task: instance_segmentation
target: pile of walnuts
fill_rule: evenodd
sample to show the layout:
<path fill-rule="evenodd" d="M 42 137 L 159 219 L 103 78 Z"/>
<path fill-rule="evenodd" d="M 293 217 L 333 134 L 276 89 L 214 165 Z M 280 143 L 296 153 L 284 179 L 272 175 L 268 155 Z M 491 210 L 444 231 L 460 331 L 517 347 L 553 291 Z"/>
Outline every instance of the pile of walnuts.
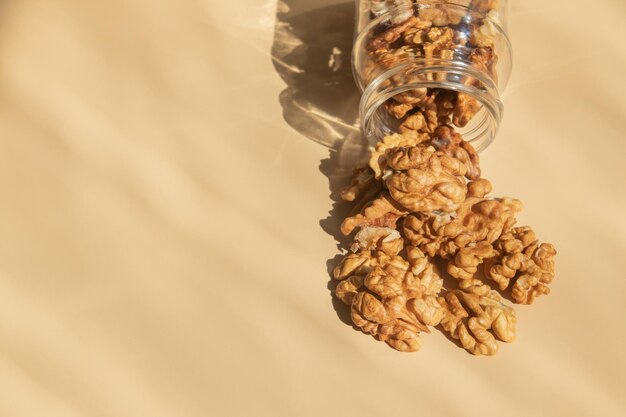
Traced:
<path fill-rule="evenodd" d="M 345 200 L 357 202 L 363 208 L 343 221 L 341 229 L 344 234 L 354 234 L 354 240 L 349 252 L 335 269 L 333 275 L 338 282 L 334 292 L 339 299 L 350 307 L 353 324 L 399 351 L 416 351 L 421 347 L 420 333 L 438 325 L 472 354 L 494 355 L 498 349 L 497 339 L 508 343 L 515 338 L 516 311 L 502 302 L 500 294 L 519 304 L 531 304 L 537 297 L 550 293 L 549 285 L 554 277 L 554 247 L 548 243 L 540 243 L 529 226 L 516 227 L 516 215 L 522 208 L 521 201 L 511 198 L 490 197 L 491 183 L 480 176 L 478 154 L 448 125 L 440 125 L 431 134 L 412 131 L 387 136 L 373 148 L 368 167 L 357 170 L 350 185 L 342 194 Z M 444 287 L 444 273 L 454 278 L 454 287 Z"/>

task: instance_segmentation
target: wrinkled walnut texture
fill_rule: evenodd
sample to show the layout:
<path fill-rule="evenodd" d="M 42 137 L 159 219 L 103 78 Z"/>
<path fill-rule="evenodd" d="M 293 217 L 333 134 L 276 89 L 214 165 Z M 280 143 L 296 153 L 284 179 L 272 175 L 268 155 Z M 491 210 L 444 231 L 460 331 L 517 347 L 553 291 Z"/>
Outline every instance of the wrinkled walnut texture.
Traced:
<path fill-rule="evenodd" d="M 429 326 L 436 326 L 442 318 L 442 308 L 436 297 L 442 286 L 442 281 L 432 263 L 428 262 L 424 254 L 415 249 L 408 252 L 408 261 L 398 255 L 401 248 L 402 239 L 391 230 L 380 230 L 370 232 L 383 240 L 385 235 L 391 238 L 390 242 L 397 241 L 400 245 L 391 244 L 392 251 L 369 250 L 373 245 L 367 245 L 358 252 L 349 254 L 334 271 L 334 278 L 340 281 L 335 288 L 335 294 L 341 301 L 350 306 L 352 322 L 364 332 L 372 335 L 399 351 L 408 352 L 419 350 L 421 346 L 420 332 L 430 332 Z"/>
<path fill-rule="evenodd" d="M 515 339 L 516 329 L 516 316 L 514 310 L 501 303 L 498 295 L 493 291 L 484 296 L 459 290 L 448 291 L 445 297 L 440 297 L 439 301 L 443 308 L 443 317 L 441 321 L 441 326 L 450 336 L 459 341 L 463 348 L 475 355 L 493 355 L 497 352 L 499 347 L 496 338 L 508 343 Z"/>

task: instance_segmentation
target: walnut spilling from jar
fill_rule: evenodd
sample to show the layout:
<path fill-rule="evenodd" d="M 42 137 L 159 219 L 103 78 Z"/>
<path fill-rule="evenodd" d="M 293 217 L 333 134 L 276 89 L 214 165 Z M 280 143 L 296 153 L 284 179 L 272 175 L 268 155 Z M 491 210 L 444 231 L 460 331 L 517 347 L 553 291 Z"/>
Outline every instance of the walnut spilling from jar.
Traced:
<path fill-rule="evenodd" d="M 513 228 L 522 205 L 516 199 L 488 197 L 493 187 L 488 180 L 480 178 L 466 182 L 468 167 L 478 166 L 478 158 L 472 148 L 447 125 L 439 125 L 433 135 L 415 132 L 387 136 L 373 149 L 369 167 L 359 171 L 345 195 L 358 194 L 355 190 L 381 188 L 377 195 L 359 214 L 346 218 L 341 229 L 346 235 L 358 228 L 350 252 L 333 273 L 338 282 L 334 292 L 338 299 L 350 306 L 352 322 L 363 331 L 401 351 L 417 351 L 421 346 L 421 333 L 438 324 L 472 354 L 494 355 L 498 349 L 497 339 L 509 342 L 515 338 L 515 311 L 503 304 L 488 283 L 496 283 L 501 291 L 510 287 L 513 300 L 518 303 L 530 303 L 539 295 L 547 293 L 547 285 L 554 277 L 554 248 L 548 244 L 539 244 L 528 227 Z M 429 180 L 418 177 L 434 174 L 454 180 L 462 189 L 457 200 L 434 206 Z M 443 281 L 434 263 L 434 258 L 446 259 L 448 273 L 457 279 L 457 288 L 447 288 L 445 297 L 436 298 L 443 286 Z M 408 203 L 399 192 L 406 189 L 413 193 L 414 203 Z M 485 270 L 486 280 L 476 275 L 481 267 Z"/>
<path fill-rule="evenodd" d="M 379 190 L 378 183 L 375 179 L 373 171 L 368 167 L 356 169 L 353 174 L 351 184 L 341 192 L 341 198 L 345 201 L 354 201 L 368 192 L 368 190 L 374 189 L 374 193 Z"/>
<path fill-rule="evenodd" d="M 444 259 L 453 259 L 459 250 L 479 242 L 493 243 L 505 231 L 509 230 L 515 222 L 515 214 L 521 210 L 521 204 L 518 200 L 510 199 L 494 199 L 478 197 L 469 197 L 453 212 L 414 213 L 405 218 L 402 225 L 405 238 L 413 245 L 418 247 L 430 256 L 438 256 Z"/>
<path fill-rule="evenodd" d="M 432 162 L 426 167 L 394 172 L 385 180 L 385 184 L 394 200 L 407 209 L 414 212 L 427 212 L 437 210 L 452 211 L 464 200 L 466 191 L 465 183 L 458 177 L 462 176 L 459 171 L 451 171 L 438 160 L 434 158 Z"/>
<path fill-rule="evenodd" d="M 536 297 L 550 293 L 548 285 L 554 280 L 554 257 L 556 253 L 554 246 L 548 243 L 539 243 L 536 239 L 534 231 L 529 227 L 516 227 L 501 236 L 494 244 L 497 256 L 485 262 L 485 275 L 496 283 L 500 290 L 506 290 L 514 280 L 511 296 L 516 303 L 523 304 L 532 304 Z"/>
<path fill-rule="evenodd" d="M 448 263 L 447 270 L 450 275 L 458 279 L 465 280 L 473 279 L 478 270 L 478 266 L 482 264 L 485 259 L 494 256 L 494 250 L 492 245 L 486 241 L 482 241 L 477 243 L 472 243 L 467 246 L 460 249 L 456 254 L 453 260 Z"/>
<path fill-rule="evenodd" d="M 492 291 L 485 295 L 480 295 L 459 290 L 453 290 L 438 299 L 444 310 L 441 327 L 455 339 L 459 340 L 463 348 L 475 355 L 494 355 L 498 350 L 497 338 L 505 342 L 510 342 L 515 339 L 516 331 L 516 316 L 514 310 L 501 303 L 498 295 Z"/>
<path fill-rule="evenodd" d="M 431 138 L 426 134 L 421 134 L 415 131 L 405 133 L 388 135 L 377 143 L 374 150 L 372 151 L 369 162 L 369 166 L 374 173 L 375 178 L 381 179 L 383 172 L 386 168 L 386 154 L 388 150 L 397 148 L 417 146 L 426 142 Z"/>
<path fill-rule="evenodd" d="M 341 231 L 346 235 L 350 234 L 355 229 L 369 226 L 380 227 L 394 227 L 398 219 L 409 212 L 397 203 L 387 194 L 383 192 L 377 199 L 372 201 L 369 205 L 364 208 L 361 213 L 346 218 L 341 225 Z"/>
<path fill-rule="evenodd" d="M 335 290 L 336 296 L 351 308 L 351 317 L 354 324 L 364 332 L 372 335 L 399 351 L 408 352 L 419 350 L 421 346 L 420 332 L 430 332 L 429 326 L 436 326 L 442 318 L 442 308 L 436 297 L 441 288 L 441 280 L 432 263 L 428 262 L 423 254 L 413 249 L 406 260 L 399 255 L 402 245 L 402 240 L 399 234 L 392 229 L 378 230 L 367 230 L 377 228 L 365 228 L 360 232 L 368 236 L 354 248 L 359 252 L 348 254 L 334 272 L 334 278 L 340 281 Z"/>

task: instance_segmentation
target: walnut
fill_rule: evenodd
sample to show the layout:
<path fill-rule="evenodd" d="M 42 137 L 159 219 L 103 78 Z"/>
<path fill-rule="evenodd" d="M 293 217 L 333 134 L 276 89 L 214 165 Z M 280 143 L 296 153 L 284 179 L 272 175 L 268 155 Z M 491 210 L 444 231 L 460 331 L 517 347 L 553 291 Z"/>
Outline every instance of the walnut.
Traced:
<path fill-rule="evenodd" d="M 413 104 L 415 109 L 403 122 L 399 128 L 399 132 L 407 132 L 412 130 L 425 133 L 433 133 L 438 126 L 449 122 L 455 106 L 457 93 L 456 92 L 437 89 L 431 89 L 421 100 Z"/>
<path fill-rule="evenodd" d="M 498 30 L 494 24 L 490 19 L 484 19 L 481 25 L 477 26 L 472 30 L 470 38 L 470 42 L 473 46 L 480 47 L 494 47 L 495 40 L 498 35 Z"/>
<path fill-rule="evenodd" d="M 420 262 L 425 257 L 413 252 L 412 262 L 408 262 L 399 256 L 390 256 L 379 251 L 363 250 L 357 253 L 348 255 L 335 270 L 335 278 L 340 280 L 335 290 L 335 295 L 346 304 L 351 306 L 351 316 L 353 323 L 363 331 L 374 336 L 400 351 L 415 351 L 421 347 L 419 332 L 430 332 L 428 326 L 436 326 L 443 316 L 442 308 L 436 297 L 441 287 L 441 280 L 433 264 Z"/>
<path fill-rule="evenodd" d="M 497 56 L 494 51 L 493 47 L 480 47 L 478 48 L 473 48 L 470 53 L 470 61 L 472 64 L 478 71 L 485 72 L 491 75 L 496 82 L 497 78 L 496 69 L 497 60 Z"/>
<path fill-rule="evenodd" d="M 416 146 L 430 139 L 428 135 L 419 133 L 415 131 L 411 131 L 398 134 L 394 134 L 385 136 L 382 141 L 377 143 L 375 149 L 370 156 L 369 165 L 373 172 L 374 172 L 375 178 L 381 178 L 385 162 L 384 156 L 387 150 L 393 148 L 411 146 Z M 381 168 L 381 162 L 383 166 Z"/>
<path fill-rule="evenodd" d="M 389 264 L 393 264 L 404 269 L 410 268 L 410 264 L 396 253 L 388 254 L 382 251 L 374 250 L 362 250 L 362 251 L 347 254 L 343 259 L 340 264 L 335 267 L 333 271 L 333 276 L 337 281 L 342 281 L 354 275 L 360 276 L 364 278 L 375 266 L 381 266 Z"/>
<path fill-rule="evenodd" d="M 373 187 L 376 187 L 376 183 L 373 171 L 368 167 L 356 169 L 353 174 L 352 180 L 350 186 L 349 186 L 341 192 L 341 198 L 345 201 L 354 201 L 367 190 Z"/>
<path fill-rule="evenodd" d="M 456 105 L 457 97 L 458 93 L 454 91 L 442 90 L 436 90 L 433 94 L 435 107 L 437 113 L 438 125 L 446 124 L 448 123 Z"/>
<path fill-rule="evenodd" d="M 417 24 L 418 20 L 415 16 L 411 16 L 405 21 L 399 24 L 393 26 L 381 33 L 371 38 L 368 42 L 366 48 L 370 51 L 382 50 L 389 49 L 390 44 L 399 39 L 408 28 Z"/>
<path fill-rule="evenodd" d="M 378 266 L 393 265 L 398 268 L 405 270 L 412 268 L 410 264 L 398 255 L 402 248 L 402 240 L 400 239 L 399 245 L 390 245 L 385 249 L 396 249 L 397 252 L 389 251 L 364 249 L 354 253 L 350 253 L 344 257 L 340 264 L 335 267 L 333 271 L 333 277 L 339 282 L 335 290 L 336 296 L 346 304 L 350 305 L 359 288 L 362 286 L 363 281 L 372 269 Z"/>
<path fill-rule="evenodd" d="M 453 128 L 448 126 L 438 126 L 435 130 L 432 137 L 431 144 L 437 149 L 463 162 L 467 168 L 467 179 L 478 179 L 481 174 L 479 166 L 479 157 L 472 145 L 462 139 L 461 135 L 455 132 Z"/>
<path fill-rule="evenodd" d="M 438 26 L 443 26 L 449 23 L 447 14 L 445 9 L 433 6 L 428 8 L 423 8 L 419 10 L 419 18 L 428 21 L 432 22 L 433 25 Z"/>
<path fill-rule="evenodd" d="M 448 166 L 441 163 L 441 159 L 434 154 L 427 167 L 416 169 L 409 169 L 405 171 L 395 172 L 384 181 L 392 198 L 404 207 L 413 212 L 429 212 L 435 210 L 454 211 L 464 199 L 467 191 L 465 184 L 459 177 L 460 171 L 451 171 Z"/>
<path fill-rule="evenodd" d="M 404 45 L 394 49 L 380 49 L 373 52 L 371 54 L 374 66 L 370 71 L 371 73 L 381 69 L 388 69 L 395 66 L 400 63 L 410 61 L 417 56 L 421 55 L 421 52 L 413 47 L 408 45 Z M 399 77 L 403 80 L 405 78 Z"/>
<path fill-rule="evenodd" d="M 352 302 L 357 293 L 357 290 L 362 287 L 364 278 L 364 276 L 357 275 L 353 275 L 337 283 L 335 290 L 335 294 L 343 303 L 350 306 Z"/>
<path fill-rule="evenodd" d="M 448 273 L 455 278 L 463 280 L 472 279 L 477 271 L 479 266 L 487 258 L 493 257 L 495 253 L 493 247 L 490 243 L 483 241 L 475 244 L 471 244 L 459 250 L 456 254 L 453 260 L 449 261 L 447 269 Z"/>
<path fill-rule="evenodd" d="M 404 218 L 402 222 L 402 234 L 412 246 L 418 248 L 426 253 L 431 257 L 439 255 L 443 252 L 442 246 L 447 242 L 447 237 L 438 235 L 436 230 L 432 225 L 440 217 L 445 217 L 447 222 L 452 221 L 452 213 L 431 214 L 433 215 L 421 214 L 411 214 Z"/>
<path fill-rule="evenodd" d="M 490 181 L 481 178 L 470 182 L 467 185 L 468 189 L 467 196 L 470 197 L 483 198 L 492 191 L 492 185 Z"/>
<path fill-rule="evenodd" d="M 349 217 L 344 220 L 341 226 L 341 231 L 346 235 L 350 234 L 355 228 L 360 227 L 372 226 L 381 227 L 394 227 L 397 220 L 402 216 L 407 214 L 407 211 L 392 200 L 388 194 L 382 193 L 380 197 L 373 201 L 358 214 Z"/>
<path fill-rule="evenodd" d="M 465 175 L 466 167 L 458 160 L 447 155 L 442 152 L 438 152 L 431 146 L 423 146 L 419 146 L 392 148 L 387 150 L 384 157 L 386 167 L 396 171 L 402 171 L 412 169 L 421 169 L 430 168 L 439 170 L 441 169 L 455 176 L 461 176 Z"/>
<path fill-rule="evenodd" d="M 554 277 L 554 258 L 556 251 L 552 245 L 547 243 L 539 244 L 532 229 L 528 227 L 516 227 L 505 233 L 493 244 L 497 252 L 497 256 L 485 262 L 485 275 L 499 285 L 499 289 L 503 291 L 508 288 L 514 279 L 511 296 L 516 303 L 525 304 L 532 304 L 536 297 L 545 294 L 549 294 L 550 290 L 547 284 L 551 283 Z"/>
<path fill-rule="evenodd" d="M 351 250 L 354 252 L 358 252 L 360 250 L 370 250 L 377 249 L 391 256 L 398 254 L 403 246 L 403 241 L 400 234 L 397 230 L 386 227 L 373 227 L 372 226 L 362 228 L 355 236 Z"/>
<path fill-rule="evenodd" d="M 393 115 L 397 119 L 401 119 L 410 111 L 414 108 L 413 104 L 396 101 L 392 99 L 385 102 L 385 106 L 388 112 Z"/>
<path fill-rule="evenodd" d="M 424 22 L 428 22 L 428 26 L 424 28 L 414 26 L 410 28 L 404 33 L 402 38 L 405 44 L 417 46 L 423 44 L 425 40 L 425 35 L 426 31 L 424 29 L 431 26 L 433 22 L 426 21 Z"/>
<path fill-rule="evenodd" d="M 420 88 L 418 89 L 413 89 L 397 94 L 393 96 L 393 100 L 400 103 L 413 105 L 413 106 L 420 103 L 427 94 L 427 88 Z"/>
<path fill-rule="evenodd" d="M 391 11 L 390 21 L 394 24 L 399 24 L 403 22 L 409 18 L 413 15 L 413 4 L 412 0 L 392 0 L 390 5 L 394 7 Z"/>
<path fill-rule="evenodd" d="M 388 108 L 396 118 L 400 119 L 407 114 L 409 115 L 403 122 L 398 130 L 401 132 L 406 132 L 412 130 L 422 132 L 433 133 L 438 126 L 452 123 L 459 127 L 464 127 L 477 113 L 481 107 L 480 103 L 472 97 L 465 94 L 452 91 L 442 90 L 432 90 L 419 100 L 416 99 L 411 103 L 412 107 L 400 107 L 397 105 L 388 105 Z M 472 163 L 477 166 L 472 171 L 476 171 L 478 162 L 477 161 Z M 411 110 L 415 108 L 417 110 L 410 114 Z M 458 143 L 466 143 L 461 140 L 457 140 Z M 472 147 L 473 156 L 476 154 Z"/>
<path fill-rule="evenodd" d="M 462 93 L 457 93 L 455 105 L 453 111 L 453 123 L 455 126 L 462 127 L 466 126 L 473 117 L 477 114 L 481 107 L 477 100 L 470 96 L 466 94 Z"/>
<path fill-rule="evenodd" d="M 474 294 L 480 296 L 486 296 L 493 290 L 481 280 L 472 278 L 473 279 L 466 279 L 459 281 L 458 285 L 459 289 L 467 293 Z"/>
<path fill-rule="evenodd" d="M 472 294 L 461 290 L 452 290 L 447 293 L 445 297 L 439 297 L 439 301 L 443 308 L 443 317 L 440 323 L 443 329 L 455 339 L 459 340 L 463 348 L 475 355 L 494 355 L 498 349 L 497 338 L 505 342 L 510 342 L 514 340 L 516 331 L 516 318 L 514 310 L 500 302 L 498 295 L 492 291 L 487 295 Z"/>
<path fill-rule="evenodd" d="M 438 294 L 441 290 L 443 285 L 443 281 L 440 277 L 435 264 L 419 249 L 415 247 L 406 247 L 407 259 L 411 267 L 411 272 L 415 275 L 421 277 L 421 283 L 426 289 L 426 294 Z"/>
<path fill-rule="evenodd" d="M 459 250 L 473 243 L 483 242 L 493 243 L 505 232 L 509 230 L 515 223 L 515 214 L 521 210 L 521 204 L 518 200 L 506 198 L 502 199 L 494 199 L 471 196 L 461 203 L 455 212 L 448 213 L 442 212 L 412 214 L 404 218 L 402 226 L 404 236 L 412 245 L 418 247 L 430 256 L 439 256 L 445 259 L 453 259 Z M 469 182 L 468 189 L 480 195 L 486 192 L 491 188 L 485 180 L 473 184 Z"/>

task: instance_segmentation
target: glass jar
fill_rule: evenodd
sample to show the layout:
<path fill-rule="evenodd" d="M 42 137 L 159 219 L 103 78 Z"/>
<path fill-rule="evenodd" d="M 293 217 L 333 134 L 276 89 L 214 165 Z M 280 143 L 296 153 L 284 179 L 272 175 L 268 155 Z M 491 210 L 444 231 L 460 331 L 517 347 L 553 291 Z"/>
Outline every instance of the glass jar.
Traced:
<path fill-rule="evenodd" d="M 506 30 L 506 0 L 357 0 L 356 34 L 352 56 L 353 71 L 356 82 L 363 93 L 360 103 L 360 114 L 363 131 L 370 142 L 374 143 L 386 135 L 400 131 L 413 130 L 430 133 L 436 125 L 446 124 L 452 126 L 480 152 L 494 140 L 502 117 L 503 109 L 500 96 L 509 79 L 511 68 L 511 47 Z"/>

